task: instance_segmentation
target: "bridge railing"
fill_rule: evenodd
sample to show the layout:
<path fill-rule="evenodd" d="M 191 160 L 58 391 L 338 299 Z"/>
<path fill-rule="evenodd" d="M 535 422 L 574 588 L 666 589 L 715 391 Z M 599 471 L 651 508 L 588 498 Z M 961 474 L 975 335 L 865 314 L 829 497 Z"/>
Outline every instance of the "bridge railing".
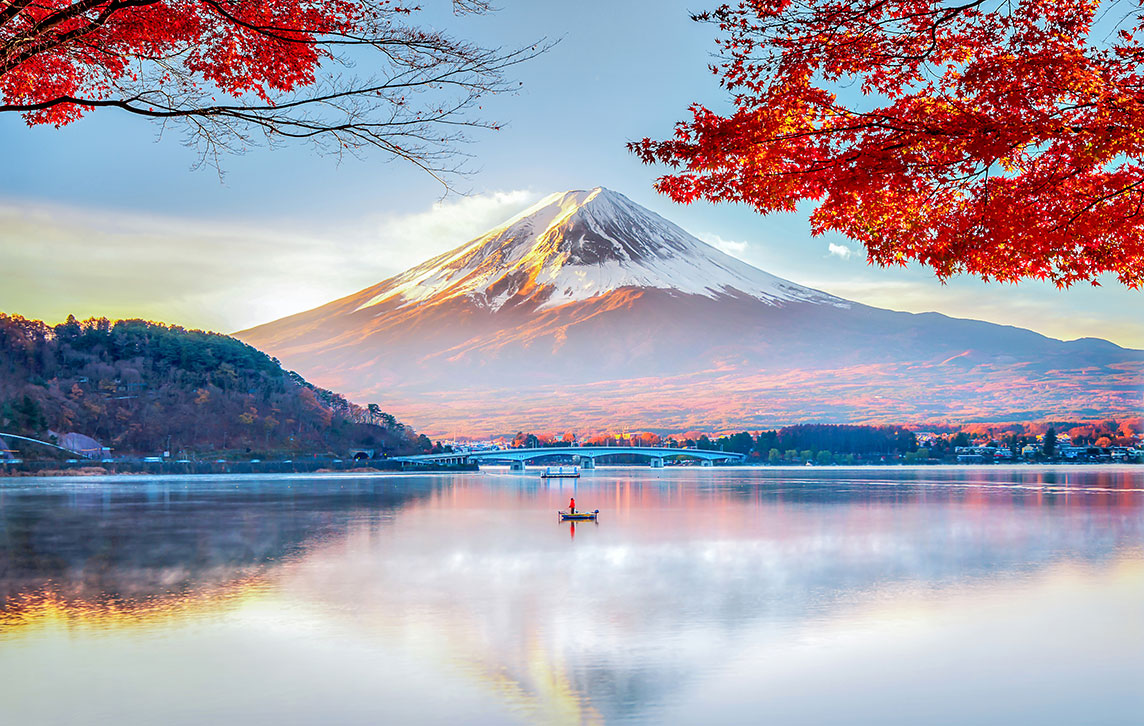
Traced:
<path fill-rule="evenodd" d="M 696 449 L 678 449 L 662 447 L 539 447 L 481 451 L 475 452 L 459 452 L 399 457 L 393 459 L 413 463 L 427 463 L 460 458 L 473 463 L 501 461 L 516 462 L 562 456 L 574 457 L 593 463 L 596 459 L 617 456 L 638 456 L 652 461 L 653 465 L 666 459 L 684 458 L 700 460 L 706 462 L 726 461 L 731 462 L 745 460 L 745 455 L 733 452 Z"/>
<path fill-rule="evenodd" d="M 683 449 L 663 447 L 538 447 L 536 448 L 521 448 L 475 452 L 468 454 L 471 458 L 497 458 L 501 456 L 508 456 L 516 458 L 529 454 L 538 456 L 547 455 L 573 455 L 593 457 L 615 455 L 634 455 L 664 457 L 677 456 L 687 456 L 718 459 L 722 458 L 733 459 L 744 459 L 746 454 L 716 450 L 690 449 Z"/>
<path fill-rule="evenodd" d="M 86 458 L 94 458 L 99 454 L 93 454 L 91 450 L 78 450 L 65 447 L 49 442 L 29 437 L 8 433 L 0 432 L 0 438 L 21 440 L 45 446 Z M 103 451 L 99 450 L 100 454 Z"/>

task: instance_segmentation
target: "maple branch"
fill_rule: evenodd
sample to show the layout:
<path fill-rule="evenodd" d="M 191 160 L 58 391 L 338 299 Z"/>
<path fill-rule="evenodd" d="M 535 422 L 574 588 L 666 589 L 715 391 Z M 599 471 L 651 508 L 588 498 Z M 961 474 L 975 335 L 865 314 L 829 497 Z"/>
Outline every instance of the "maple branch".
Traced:
<path fill-rule="evenodd" d="M 1125 194 L 1144 185 L 1144 180 L 1138 180 L 1121 188 L 1100 196 L 1092 200 L 1078 209 L 1067 219 L 1062 222 L 1057 224 L 1052 227 L 1053 231 L 1065 230 L 1069 228 L 1087 212 L 1095 208 L 1099 205 L 1114 198 Z M 1144 195 L 1138 195 L 1139 197 L 1144 198 Z"/>
<path fill-rule="evenodd" d="M 115 13 L 128 8 L 134 8 L 157 4 L 161 0 L 117 0 L 108 4 L 101 13 L 87 24 L 38 42 L 37 36 L 57 26 L 64 21 L 78 17 L 91 7 L 71 13 L 60 12 L 33 27 L 26 33 L 16 37 L 5 46 L 4 59 L 0 64 L 0 76 L 37 55 L 48 52 L 99 30 Z M 73 7 L 96 5 L 107 0 L 88 0 Z M 12 54 L 12 50 L 24 47 L 22 51 Z"/>
<path fill-rule="evenodd" d="M 24 8 L 31 4 L 32 0 L 10 0 L 5 8 L 0 11 L 0 28 L 1 28 L 20 13 Z"/>
<path fill-rule="evenodd" d="M 306 0 L 265 0 L 260 4 L 211 0 L 191 0 L 181 6 L 155 0 L 81 0 L 60 6 L 17 0 L 0 5 L 0 113 L 21 113 L 29 123 L 67 124 L 93 109 L 114 108 L 161 122 L 185 124 L 188 143 L 199 144 L 203 159 L 216 159 L 220 150 L 240 152 L 257 140 L 249 131 L 260 130 L 271 144 L 277 139 L 306 139 L 340 155 L 372 147 L 412 162 L 437 177 L 460 170 L 442 162 L 462 155 L 456 146 L 466 141 L 463 128 L 497 129 L 497 123 L 465 116 L 487 95 L 510 92 L 519 85 L 506 82 L 505 71 L 546 51 L 554 44 L 545 39 L 516 49 L 484 48 L 404 24 L 404 17 L 418 9 L 365 0 L 312 5 Z M 333 74 L 323 61 L 347 66 L 360 59 L 337 57 L 334 48 L 361 47 L 376 51 L 382 62 L 376 77 L 360 80 Z M 202 35 L 165 34 L 173 13 L 188 13 L 187 27 Z M 456 14 L 490 11 L 486 0 L 453 0 Z M 41 88 L 34 78 L 43 61 L 63 82 Z M 234 100 L 218 103 L 218 95 Z"/>

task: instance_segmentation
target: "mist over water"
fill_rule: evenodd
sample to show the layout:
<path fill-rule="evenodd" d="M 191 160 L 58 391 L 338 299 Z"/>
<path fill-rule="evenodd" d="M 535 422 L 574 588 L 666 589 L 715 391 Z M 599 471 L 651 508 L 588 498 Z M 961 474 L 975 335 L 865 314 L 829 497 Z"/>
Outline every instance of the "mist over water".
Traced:
<path fill-rule="evenodd" d="M 1139 467 L 962 467 L 905 469 L 598 469 L 577 481 L 541 482 L 537 472 L 402 476 L 13 479 L 0 482 L 0 722 L 25 724 L 126 723 L 555 723 L 1138 724 L 1144 703 L 1144 471 Z M 579 509 L 601 509 L 600 523 L 559 523 L 555 514 L 574 493 Z"/>

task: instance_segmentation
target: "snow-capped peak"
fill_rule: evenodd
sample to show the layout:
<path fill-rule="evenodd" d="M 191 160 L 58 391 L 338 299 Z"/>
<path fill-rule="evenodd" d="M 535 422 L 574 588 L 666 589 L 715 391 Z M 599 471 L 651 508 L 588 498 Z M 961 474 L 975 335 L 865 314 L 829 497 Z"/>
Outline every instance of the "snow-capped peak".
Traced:
<path fill-rule="evenodd" d="M 846 301 L 774 276 L 711 247 L 674 224 L 613 191 L 600 187 L 552 194 L 486 234 L 403 273 L 370 290 L 370 297 L 358 309 L 398 297 L 402 306 L 465 296 L 476 304 L 496 310 L 510 303 L 528 302 L 542 309 L 591 298 L 625 287 L 654 288 L 712 297 L 746 295 L 775 305 L 787 301 L 813 302 L 846 307 Z"/>

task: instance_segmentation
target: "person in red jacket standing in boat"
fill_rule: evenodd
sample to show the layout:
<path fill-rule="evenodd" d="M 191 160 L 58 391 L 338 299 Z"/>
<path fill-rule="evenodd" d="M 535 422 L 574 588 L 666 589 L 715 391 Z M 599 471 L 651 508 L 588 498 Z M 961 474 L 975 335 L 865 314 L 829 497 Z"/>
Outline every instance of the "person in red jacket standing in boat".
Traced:
<path fill-rule="evenodd" d="M 569 513 L 571 514 L 575 514 L 575 501 L 573 496 L 571 499 L 570 497 L 569 509 Z"/>

